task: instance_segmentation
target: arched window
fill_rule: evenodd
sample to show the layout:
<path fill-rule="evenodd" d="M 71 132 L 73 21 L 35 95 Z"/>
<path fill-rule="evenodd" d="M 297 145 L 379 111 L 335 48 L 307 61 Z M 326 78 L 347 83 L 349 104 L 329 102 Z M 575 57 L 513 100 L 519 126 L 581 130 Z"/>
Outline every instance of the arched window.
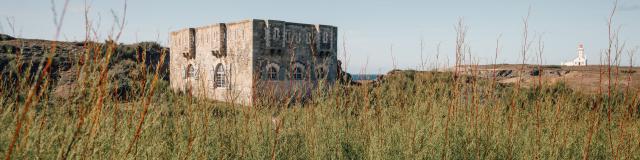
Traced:
<path fill-rule="evenodd" d="M 294 80 L 303 80 L 304 78 L 304 72 L 305 66 L 303 64 L 299 63 L 295 63 L 294 66 L 291 78 Z"/>
<path fill-rule="evenodd" d="M 278 68 L 275 66 L 269 66 L 267 69 L 267 76 L 268 80 L 278 80 Z"/>
<path fill-rule="evenodd" d="M 226 85 L 226 80 L 225 69 L 223 65 L 222 64 L 218 64 L 216 67 L 214 75 L 215 83 L 215 87 L 225 87 Z"/>
<path fill-rule="evenodd" d="M 316 70 L 316 78 L 319 79 L 325 79 L 327 74 L 327 71 L 325 67 L 318 67 Z"/>
<path fill-rule="evenodd" d="M 293 79 L 296 80 L 301 80 L 303 79 L 303 75 L 302 70 L 304 70 L 300 67 L 295 67 L 293 73 Z"/>
<path fill-rule="evenodd" d="M 189 78 L 194 77 L 195 73 L 195 71 L 192 64 L 189 64 L 186 69 L 185 72 L 185 78 Z"/>

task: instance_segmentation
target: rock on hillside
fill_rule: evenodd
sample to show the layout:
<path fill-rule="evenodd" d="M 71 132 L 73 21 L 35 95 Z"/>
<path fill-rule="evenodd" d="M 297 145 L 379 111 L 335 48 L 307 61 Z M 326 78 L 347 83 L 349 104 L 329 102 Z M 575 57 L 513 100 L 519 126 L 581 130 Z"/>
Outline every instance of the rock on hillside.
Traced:
<path fill-rule="evenodd" d="M 38 72 L 38 68 L 51 50 L 55 42 L 56 46 L 56 53 L 53 58 L 51 69 L 51 78 L 54 90 L 68 90 L 78 77 L 77 73 L 80 67 L 84 63 L 95 63 L 94 59 L 104 56 L 107 46 L 105 43 L 89 42 L 57 42 L 46 40 L 16 38 L 6 35 L 0 35 L 0 72 L 3 84 L 10 84 L 24 77 L 24 73 L 34 75 Z M 169 50 L 154 42 L 143 42 L 132 44 L 118 44 L 110 60 L 108 77 L 116 81 L 112 84 L 120 90 L 116 94 L 124 94 L 131 83 L 145 77 L 149 73 L 153 73 L 157 67 L 161 67 L 161 78 L 168 81 Z M 165 63 L 157 66 L 163 51 L 166 51 Z M 65 98 L 64 94 L 59 94 L 63 98 Z M 92 62 L 83 62 L 87 60 Z"/>
<path fill-rule="evenodd" d="M 0 41 L 10 40 L 14 40 L 15 38 L 11 36 L 4 34 L 0 34 Z"/>

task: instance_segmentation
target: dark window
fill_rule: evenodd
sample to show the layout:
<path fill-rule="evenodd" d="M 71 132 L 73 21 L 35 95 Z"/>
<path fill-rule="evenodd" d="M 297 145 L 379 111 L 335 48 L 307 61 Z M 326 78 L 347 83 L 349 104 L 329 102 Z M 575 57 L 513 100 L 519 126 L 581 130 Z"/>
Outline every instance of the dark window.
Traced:
<path fill-rule="evenodd" d="M 302 67 L 295 67 L 293 73 L 293 79 L 296 80 L 302 80 L 303 78 L 303 71 Z"/>
<path fill-rule="evenodd" d="M 268 68 L 267 71 L 267 75 L 269 80 L 278 80 L 278 69 L 274 66 L 272 66 Z"/>

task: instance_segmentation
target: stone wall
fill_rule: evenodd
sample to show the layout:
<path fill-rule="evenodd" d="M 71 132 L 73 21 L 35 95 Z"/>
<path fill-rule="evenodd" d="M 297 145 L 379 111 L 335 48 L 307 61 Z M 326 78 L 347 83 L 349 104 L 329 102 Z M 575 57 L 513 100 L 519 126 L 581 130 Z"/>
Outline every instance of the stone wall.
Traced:
<path fill-rule="evenodd" d="M 170 73 L 170 80 L 171 86 L 174 91 L 185 91 L 189 88 L 186 80 L 185 81 L 186 75 L 185 68 L 190 62 L 184 55 L 191 51 L 190 44 L 194 36 L 189 34 L 191 33 L 189 28 L 169 33 L 170 35 L 170 53 L 173 54 L 169 56 L 170 58 L 169 69 Z"/>
<path fill-rule="evenodd" d="M 256 96 L 263 97 L 275 96 L 279 97 L 296 95 L 299 96 L 307 95 L 309 90 L 310 91 L 317 86 L 320 79 L 326 84 L 333 84 L 337 76 L 337 28 L 332 26 L 320 25 L 303 24 L 272 20 L 254 20 L 254 62 L 256 81 Z M 294 75 L 294 71 L 297 66 L 303 68 L 303 72 L 304 77 L 300 80 L 295 80 Z M 277 77 L 275 80 L 269 77 L 269 67 L 277 68 Z"/>
<path fill-rule="evenodd" d="M 252 50 L 251 35 L 252 27 L 250 21 L 244 21 L 242 22 L 223 24 L 218 24 L 176 31 L 171 33 L 171 53 L 172 53 L 170 66 L 171 70 L 171 82 L 173 90 L 185 92 L 192 95 L 202 97 L 206 97 L 217 100 L 249 105 L 251 103 L 252 69 Z M 222 86 L 215 86 L 215 72 L 218 65 L 225 69 L 225 84 Z M 193 56 L 186 56 L 183 54 L 194 52 Z"/>
<path fill-rule="evenodd" d="M 250 20 L 247 20 L 239 22 L 227 24 L 227 54 L 225 62 L 230 72 L 229 86 L 225 95 L 225 101 L 244 104 L 252 104 L 252 80 L 254 76 L 252 71 L 253 69 L 253 56 L 252 29 L 252 24 Z"/>

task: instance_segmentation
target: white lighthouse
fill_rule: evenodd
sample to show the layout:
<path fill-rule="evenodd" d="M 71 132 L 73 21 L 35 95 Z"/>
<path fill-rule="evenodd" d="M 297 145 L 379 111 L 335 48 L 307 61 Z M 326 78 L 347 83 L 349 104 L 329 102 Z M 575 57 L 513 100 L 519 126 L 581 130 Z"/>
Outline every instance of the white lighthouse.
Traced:
<path fill-rule="evenodd" d="M 581 42 L 578 46 L 577 53 L 578 53 L 578 57 L 571 61 L 570 61 L 563 63 L 562 64 L 562 65 L 569 66 L 585 66 L 587 65 L 587 61 L 585 56 L 584 53 L 584 47 L 582 43 Z"/>

